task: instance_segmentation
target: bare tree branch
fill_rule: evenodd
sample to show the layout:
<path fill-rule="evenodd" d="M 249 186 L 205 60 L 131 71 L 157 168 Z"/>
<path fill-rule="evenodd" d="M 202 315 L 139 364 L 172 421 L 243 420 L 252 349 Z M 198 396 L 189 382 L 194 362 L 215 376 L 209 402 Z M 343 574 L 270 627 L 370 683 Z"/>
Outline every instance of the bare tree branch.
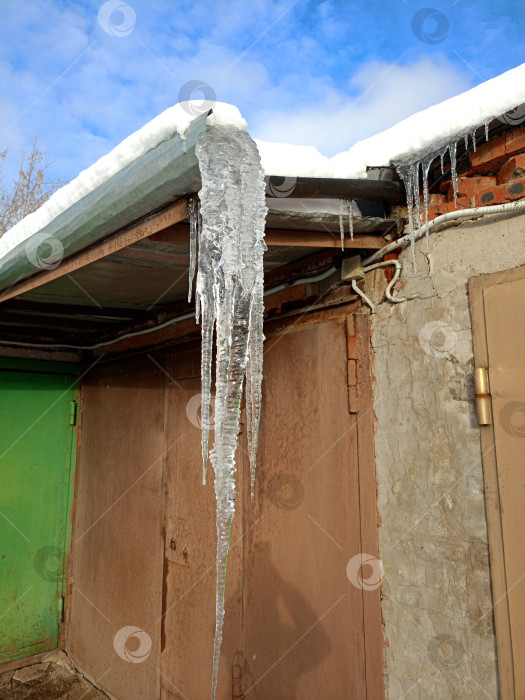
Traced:
<path fill-rule="evenodd" d="M 45 175 L 51 164 L 48 159 L 38 146 L 38 138 L 36 134 L 28 153 L 24 148 L 21 155 L 19 170 L 17 177 L 14 181 L 12 187 L 8 188 L 0 183 L 0 236 L 29 214 L 37 210 L 58 189 L 65 183 L 60 180 L 46 182 Z M 8 151 L 0 152 L 0 161 L 6 158 Z"/>

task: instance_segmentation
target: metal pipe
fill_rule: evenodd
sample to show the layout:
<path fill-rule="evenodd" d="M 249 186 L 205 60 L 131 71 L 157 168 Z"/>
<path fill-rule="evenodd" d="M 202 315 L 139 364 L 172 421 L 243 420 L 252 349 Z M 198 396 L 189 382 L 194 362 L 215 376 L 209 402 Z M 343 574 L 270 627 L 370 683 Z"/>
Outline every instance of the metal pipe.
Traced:
<path fill-rule="evenodd" d="M 93 350 L 120 342 L 120 341 L 139 336 L 163 329 L 171 325 L 194 317 L 195 313 L 191 312 L 177 317 L 164 322 L 156 326 L 125 334 L 116 338 L 98 343 L 88 346 L 82 346 L 70 344 L 52 344 L 34 343 L 19 341 L 9 341 L 5 344 L 27 347 L 50 348 L 63 348 L 81 350 Z M 336 272 L 336 267 L 332 267 L 318 275 L 299 279 L 289 283 L 284 283 L 268 290 L 263 294 L 266 296 L 300 284 L 313 283 L 324 280 Z M 360 290 L 357 293 L 361 295 Z"/>
<path fill-rule="evenodd" d="M 363 266 L 368 266 L 376 261 L 381 259 L 384 255 L 400 247 L 404 248 L 409 244 L 411 240 L 417 240 L 424 236 L 428 230 L 429 234 L 435 226 L 454 220 L 483 216 L 490 214 L 505 213 L 512 213 L 525 209 L 525 200 L 498 205 L 465 209 L 447 213 L 436 218 L 416 230 L 414 235 L 407 234 L 385 246 L 371 255 L 363 261 Z"/>
<path fill-rule="evenodd" d="M 352 279 L 351 282 L 351 286 L 354 291 L 361 297 L 370 308 L 373 311 L 375 307 L 371 300 L 367 297 L 367 296 L 357 285 L 356 279 Z"/>
<path fill-rule="evenodd" d="M 363 268 L 363 272 L 365 273 L 373 270 L 391 265 L 395 266 L 396 269 L 392 279 L 387 286 L 385 293 L 386 298 L 393 303 L 400 303 L 415 298 L 414 296 L 408 297 L 400 297 L 392 295 L 392 290 L 402 271 L 402 264 L 397 260 L 390 260 L 377 263 Z"/>

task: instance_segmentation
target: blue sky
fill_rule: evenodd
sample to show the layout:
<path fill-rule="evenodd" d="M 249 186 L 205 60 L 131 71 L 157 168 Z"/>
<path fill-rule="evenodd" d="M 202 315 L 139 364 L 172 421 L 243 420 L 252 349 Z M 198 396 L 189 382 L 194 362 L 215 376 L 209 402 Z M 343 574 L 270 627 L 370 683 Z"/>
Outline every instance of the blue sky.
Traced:
<path fill-rule="evenodd" d="M 0 150 L 11 149 L 3 179 L 14 173 L 20 150 L 36 133 L 53 163 L 52 176 L 70 179 L 164 109 L 179 101 L 179 95 L 189 98 L 187 82 L 201 80 L 218 100 L 236 104 L 247 120 L 251 135 L 262 139 L 314 145 L 329 156 L 423 108 L 447 98 L 525 62 L 525 2 L 521 0 L 331 0 L 249 0 L 232 2 L 195 0 L 122 1 L 0 0 L 1 21 L 0 28 Z"/>

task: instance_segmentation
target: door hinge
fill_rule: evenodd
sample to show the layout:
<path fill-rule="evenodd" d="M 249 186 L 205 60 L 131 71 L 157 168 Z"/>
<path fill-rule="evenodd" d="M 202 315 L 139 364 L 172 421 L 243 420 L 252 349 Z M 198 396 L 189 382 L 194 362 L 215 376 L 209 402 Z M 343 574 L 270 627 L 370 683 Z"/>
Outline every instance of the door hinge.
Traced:
<path fill-rule="evenodd" d="M 59 596 L 57 600 L 57 608 L 58 620 L 59 624 L 63 623 L 64 621 L 64 596 Z"/>
<path fill-rule="evenodd" d="M 70 403 L 69 418 L 69 425 L 72 426 L 76 426 L 77 424 L 77 418 L 78 408 L 77 401 L 73 399 Z"/>
<path fill-rule="evenodd" d="M 492 421 L 490 394 L 489 377 L 487 368 L 475 368 L 474 373 L 475 397 L 476 412 L 479 425 L 490 425 Z"/>

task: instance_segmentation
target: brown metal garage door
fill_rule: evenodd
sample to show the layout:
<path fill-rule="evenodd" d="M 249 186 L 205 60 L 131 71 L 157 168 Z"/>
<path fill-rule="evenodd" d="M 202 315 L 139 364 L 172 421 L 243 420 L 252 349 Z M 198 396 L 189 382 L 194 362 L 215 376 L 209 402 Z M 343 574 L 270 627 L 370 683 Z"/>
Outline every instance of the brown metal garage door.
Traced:
<path fill-rule="evenodd" d="M 263 407 L 255 503 L 250 503 L 246 437 L 242 430 L 237 456 L 239 495 L 231 536 L 218 698 L 258 700 L 378 699 L 383 697 L 379 587 L 377 576 L 377 521 L 367 315 L 343 313 L 341 309 L 282 320 L 266 328 Z M 201 484 L 199 409 L 200 401 L 200 352 L 197 348 L 149 353 L 92 369 L 83 387 L 82 420 L 73 546 L 72 597 L 67 648 L 81 670 L 119 700 L 168 699 L 205 700 L 210 697 L 215 610 L 215 499 L 212 469 L 206 487 Z M 362 553 L 370 564 L 360 568 Z"/>
<path fill-rule="evenodd" d="M 383 696 L 379 596 L 377 585 L 365 590 L 351 582 L 347 573 L 348 562 L 362 551 L 376 557 L 376 504 L 368 359 L 368 332 L 365 316 L 339 316 L 283 325 L 269 333 L 265 348 L 264 401 L 255 503 L 250 503 L 245 434 L 243 430 L 237 457 L 240 492 L 232 532 L 218 698 L 299 699 L 379 698 Z M 161 663 L 163 698 L 209 698 L 214 624 L 215 551 L 214 496 L 212 482 L 202 488 L 198 463 L 200 433 L 195 415 L 200 383 L 198 377 L 189 378 L 178 355 L 171 356 L 167 444 L 173 444 L 182 430 L 184 436 L 169 453 L 166 468 L 166 554 Z M 359 383 L 359 396 L 356 400 L 355 383 Z M 364 571 L 365 580 L 375 574 Z M 349 411 L 349 382 L 352 404 Z"/>

